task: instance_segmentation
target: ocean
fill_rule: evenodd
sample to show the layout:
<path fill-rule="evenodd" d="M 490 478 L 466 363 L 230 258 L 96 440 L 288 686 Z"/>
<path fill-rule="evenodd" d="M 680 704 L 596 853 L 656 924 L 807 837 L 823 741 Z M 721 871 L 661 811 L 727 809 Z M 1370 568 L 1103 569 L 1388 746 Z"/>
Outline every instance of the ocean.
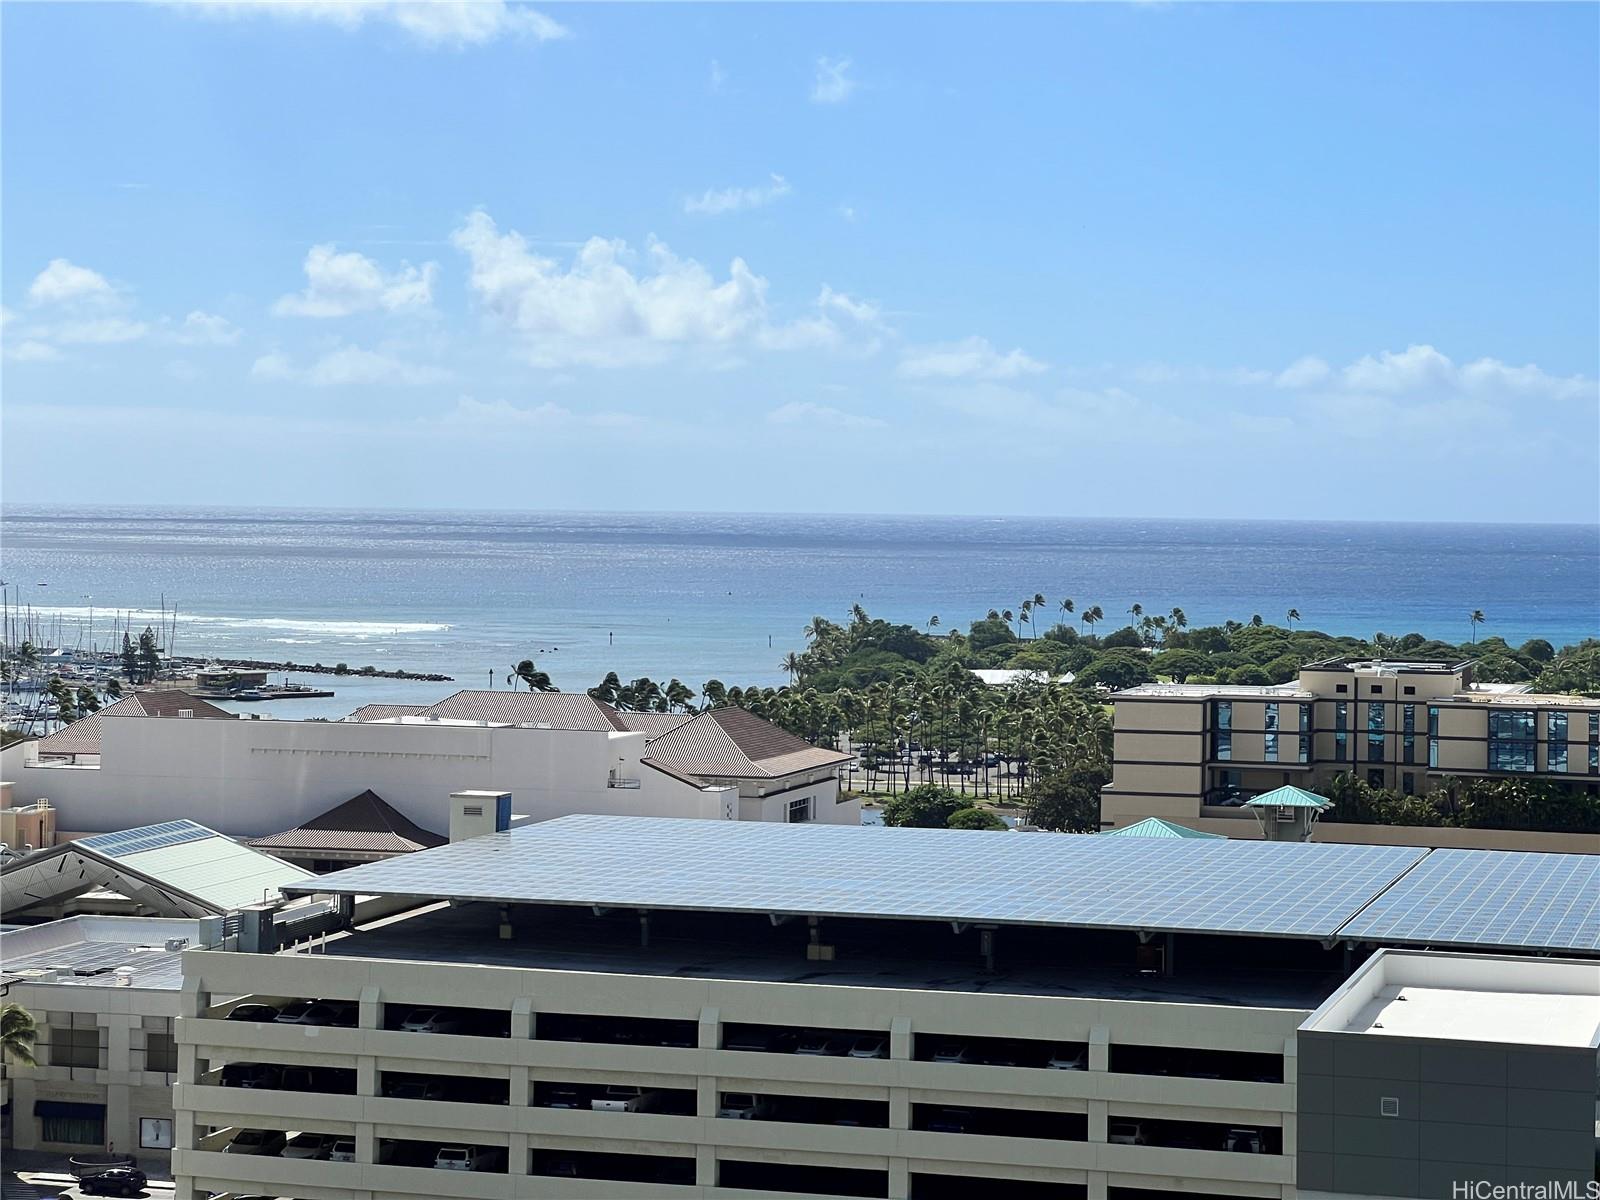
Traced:
<path fill-rule="evenodd" d="M 936 614 L 946 630 L 1043 592 L 1052 622 L 1062 596 L 1105 610 L 1101 632 L 1118 627 L 1134 601 L 1153 614 L 1181 606 L 1194 626 L 1258 614 L 1279 624 L 1292 606 L 1307 627 L 1360 636 L 1413 632 L 1465 642 L 1473 608 L 1488 616 L 1478 635 L 1568 643 L 1600 634 L 1600 527 L 1038 518 L 101 508 L 6 505 L 0 527 L 0 567 L 10 599 L 57 618 L 66 642 L 108 641 L 114 613 L 136 610 L 135 627 L 177 607 L 177 653 L 409 669 L 451 675 L 454 685 L 304 676 L 298 682 L 331 684 L 335 699 L 240 706 L 284 716 L 338 716 L 367 701 L 425 702 L 459 687 L 501 686 L 515 661 L 532 657 L 564 691 L 587 688 L 612 669 L 622 676 L 678 677 L 696 689 L 713 676 L 730 685 L 781 683 L 783 654 L 804 647 L 803 628 L 814 613 L 842 621 L 857 602 L 874 615 L 923 627 Z"/>

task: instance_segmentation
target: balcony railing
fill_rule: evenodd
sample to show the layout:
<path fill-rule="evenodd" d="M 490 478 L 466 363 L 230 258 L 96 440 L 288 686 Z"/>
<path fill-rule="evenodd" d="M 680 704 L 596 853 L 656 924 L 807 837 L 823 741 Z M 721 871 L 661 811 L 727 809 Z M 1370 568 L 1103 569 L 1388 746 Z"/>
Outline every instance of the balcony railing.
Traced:
<path fill-rule="evenodd" d="M 639 789 L 641 785 L 641 779 L 621 776 L 614 772 L 608 775 L 607 786 L 611 788 Z"/>

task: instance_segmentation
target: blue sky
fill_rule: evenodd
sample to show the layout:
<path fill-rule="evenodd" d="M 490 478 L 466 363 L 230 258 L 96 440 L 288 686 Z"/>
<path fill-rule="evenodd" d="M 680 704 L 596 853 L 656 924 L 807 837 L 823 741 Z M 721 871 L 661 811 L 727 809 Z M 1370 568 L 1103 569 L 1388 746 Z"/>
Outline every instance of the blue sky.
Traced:
<path fill-rule="evenodd" d="M 4 5 L 4 498 L 35 501 L 1593 521 L 1600 517 L 1600 80 L 1596 5 L 716 6 L 304 3 Z M 84 460 L 49 449 L 78 434 L 96 449 Z"/>

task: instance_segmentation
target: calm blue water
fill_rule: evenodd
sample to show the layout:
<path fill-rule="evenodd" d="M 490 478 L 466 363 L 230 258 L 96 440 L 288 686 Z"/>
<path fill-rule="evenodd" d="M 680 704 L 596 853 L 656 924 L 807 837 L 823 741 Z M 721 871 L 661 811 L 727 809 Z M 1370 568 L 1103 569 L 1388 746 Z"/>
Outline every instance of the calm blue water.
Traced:
<path fill-rule="evenodd" d="M 157 609 L 161 595 L 179 608 L 177 652 L 409 668 L 451 674 L 464 686 L 484 686 L 521 657 L 535 657 L 565 691 L 588 687 L 612 668 L 624 676 L 778 683 L 783 653 L 804 646 L 802 628 L 813 613 L 840 619 L 858 601 L 874 615 L 921 625 L 936 613 L 947 628 L 1037 593 L 1103 607 L 1108 630 L 1135 600 L 1154 613 L 1181 606 L 1195 625 L 1260 614 L 1279 623 L 1292 605 L 1310 627 L 1351 634 L 1420 632 L 1460 642 L 1470 636 L 1466 612 L 1479 607 L 1490 618 L 1480 634 L 1565 643 L 1600 634 L 1600 527 L 751 515 L 75 509 L 12 505 L 4 511 L 1 569 L 11 597 L 60 614 L 72 642 L 94 606 L 96 640 L 107 639 L 112 609 Z M 275 706 L 280 715 L 338 714 L 371 699 L 428 699 L 449 687 L 340 680 L 336 701 Z"/>

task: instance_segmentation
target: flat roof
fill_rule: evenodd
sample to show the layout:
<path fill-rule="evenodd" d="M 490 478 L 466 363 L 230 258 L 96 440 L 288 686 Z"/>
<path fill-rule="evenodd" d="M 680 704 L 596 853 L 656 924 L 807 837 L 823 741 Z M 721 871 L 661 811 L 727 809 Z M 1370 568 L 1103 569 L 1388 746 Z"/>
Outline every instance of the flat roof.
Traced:
<path fill-rule="evenodd" d="M 1600 963 L 1546 958 L 1509 960 L 1499 956 L 1384 949 L 1367 961 L 1308 1018 L 1301 1030 L 1381 1037 L 1581 1048 L 1600 1047 Z"/>
<path fill-rule="evenodd" d="M 185 949 L 204 945 L 201 922 L 193 919 L 78 916 L 35 926 L 19 928 L 0 934 L 0 953 L 4 958 L 4 982 L 19 985 L 94 987 L 128 986 L 136 989 L 177 991 L 182 985 L 181 950 L 167 950 L 168 940 L 183 939 Z M 120 985 L 117 968 L 126 968 L 131 982 Z"/>
<path fill-rule="evenodd" d="M 1600 856 L 1236 840 L 1203 841 L 638 817 L 573 815 L 284 885 L 284 894 L 367 895 L 612 908 L 831 916 L 1167 932 L 1433 943 L 1600 954 Z M 1430 905 L 1415 898 L 1447 884 L 1451 895 L 1485 896 L 1483 904 L 1456 903 L 1453 920 L 1436 931 Z"/>

